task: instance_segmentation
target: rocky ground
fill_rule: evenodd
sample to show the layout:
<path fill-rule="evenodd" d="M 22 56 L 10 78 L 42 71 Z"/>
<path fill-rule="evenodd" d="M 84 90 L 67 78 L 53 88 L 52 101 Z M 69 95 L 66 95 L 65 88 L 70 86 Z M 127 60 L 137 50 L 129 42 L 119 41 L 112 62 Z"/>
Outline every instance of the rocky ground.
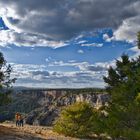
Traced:
<path fill-rule="evenodd" d="M 0 140 L 79 140 L 79 139 L 67 137 L 60 135 L 54 132 L 53 132 L 51 127 L 47 127 L 33 126 L 26 125 L 23 127 L 16 127 L 15 124 L 9 123 L 3 123 L 1 124 L 0 125 Z"/>

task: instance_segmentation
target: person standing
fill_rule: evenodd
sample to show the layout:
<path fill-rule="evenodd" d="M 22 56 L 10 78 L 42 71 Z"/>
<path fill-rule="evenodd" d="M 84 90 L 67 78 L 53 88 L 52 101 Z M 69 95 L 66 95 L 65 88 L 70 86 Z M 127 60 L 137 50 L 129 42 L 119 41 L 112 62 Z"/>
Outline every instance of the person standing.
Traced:
<path fill-rule="evenodd" d="M 19 126 L 20 122 L 19 121 L 19 113 L 18 112 L 15 114 L 16 126 Z"/>
<path fill-rule="evenodd" d="M 23 126 L 23 124 L 24 124 L 22 115 L 20 113 L 19 123 L 20 121 L 20 126 L 24 127 Z"/>

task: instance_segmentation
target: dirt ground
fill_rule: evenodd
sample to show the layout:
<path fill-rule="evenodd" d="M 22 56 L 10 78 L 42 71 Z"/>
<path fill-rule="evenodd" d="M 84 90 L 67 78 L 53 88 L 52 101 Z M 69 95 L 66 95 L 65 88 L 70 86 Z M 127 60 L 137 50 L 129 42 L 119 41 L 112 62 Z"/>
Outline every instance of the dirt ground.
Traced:
<path fill-rule="evenodd" d="M 4 123 L 0 124 L 0 140 L 81 140 L 79 139 L 73 138 L 62 136 L 64 135 L 60 135 L 52 131 L 52 129 L 48 127 L 32 126 L 26 125 L 23 127 L 16 127 L 15 124 L 11 124 Z"/>
<path fill-rule="evenodd" d="M 14 128 L 9 128 L 4 126 L 0 126 L 0 140 L 44 140 L 44 139 L 37 137 L 39 136 L 34 136 L 28 133 L 21 131 L 18 130 Z"/>

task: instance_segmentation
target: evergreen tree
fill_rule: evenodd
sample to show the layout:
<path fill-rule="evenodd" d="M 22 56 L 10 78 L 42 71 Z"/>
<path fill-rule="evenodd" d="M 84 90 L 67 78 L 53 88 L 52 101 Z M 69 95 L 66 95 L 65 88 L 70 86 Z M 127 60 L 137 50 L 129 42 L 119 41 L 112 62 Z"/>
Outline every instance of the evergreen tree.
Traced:
<path fill-rule="evenodd" d="M 121 60 L 117 60 L 116 63 L 116 68 L 114 68 L 110 67 L 108 71 L 108 76 L 103 78 L 105 79 L 104 80 L 107 84 L 107 88 L 106 88 L 108 92 L 111 96 L 111 102 L 110 100 L 109 105 L 106 109 L 107 113 L 108 111 L 108 116 L 104 121 L 105 127 L 106 125 L 104 132 L 106 132 L 111 136 L 114 138 L 120 138 L 122 137 L 127 140 L 139 140 L 140 138 L 140 106 L 139 101 L 140 97 L 139 92 L 140 94 L 140 57 L 134 60 L 130 60 L 128 56 L 124 54 L 121 58 Z"/>
<path fill-rule="evenodd" d="M 4 58 L 3 54 L 0 52 L 0 106 L 6 104 L 10 102 L 10 96 L 9 96 L 12 90 L 12 83 L 14 83 L 16 79 L 15 78 L 11 79 L 11 73 L 12 69 L 10 65 L 7 65 L 7 63 L 5 59 Z"/>

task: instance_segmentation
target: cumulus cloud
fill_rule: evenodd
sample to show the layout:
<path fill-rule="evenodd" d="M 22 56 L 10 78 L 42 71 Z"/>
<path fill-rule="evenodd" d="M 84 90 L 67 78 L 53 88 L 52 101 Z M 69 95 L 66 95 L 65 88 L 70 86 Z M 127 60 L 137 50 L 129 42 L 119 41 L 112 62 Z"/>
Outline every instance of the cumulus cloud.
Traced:
<path fill-rule="evenodd" d="M 76 71 L 70 72 L 52 71 L 48 71 L 46 66 L 44 65 L 38 65 L 20 64 L 11 64 L 13 68 L 13 71 L 12 76 L 18 78 L 16 84 L 18 86 L 37 87 L 50 87 L 55 88 L 59 87 L 60 88 L 64 88 L 69 87 L 67 88 L 80 87 L 103 87 L 104 85 L 104 83 L 102 77 L 102 76 L 107 74 L 106 73 L 105 71 Z"/>
<path fill-rule="evenodd" d="M 67 66 L 79 68 L 80 71 L 89 71 L 96 72 L 107 71 L 107 70 L 110 66 L 115 67 L 115 60 L 111 60 L 113 61 L 105 62 L 98 62 L 94 64 L 91 64 L 87 62 L 78 62 L 74 61 L 68 62 L 58 61 L 50 62 L 48 65 L 48 66 L 53 67 L 55 66 L 60 67 L 69 67 Z"/>
<path fill-rule="evenodd" d="M 83 71 L 87 71 L 102 72 L 106 72 L 110 66 L 115 67 L 115 60 L 108 62 L 98 62 L 94 64 L 84 63 L 78 64 L 79 69 Z"/>
<path fill-rule="evenodd" d="M 116 38 L 122 37 L 127 34 L 126 39 L 130 39 L 135 38 L 134 34 L 136 33 L 139 28 L 140 17 L 139 19 L 140 12 L 139 8 L 140 4 L 139 0 L 132 0 L 134 1 L 126 0 L 117 1 L 115 0 L 74 0 L 68 1 L 70 0 L 53 0 L 49 1 L 41 0 L 32 0 L 28 1 L 26 0 L 22 1 L 12 0 L 0 0 L 0 14 L 4 21 L 4 22 L 8 27 L 10 31 L 6 32 L 7 36 L 10 37 L 11 42 L 6 42 L 11 43 L 16 42 L 16 45 L 45 46 L 54 46 L 54 44 L 59 46 L 64 46 L 64 42 L 57 42 L 67 40 L 77 35 L 83 31 L 89 31 L 93 30 L 97 28 L 105 28 L 110 27 L 117 31 L 115 33 Z M 51 40 L 56 41 L 49 44 L 50 39 Z"/>
<path fill-rule="evenodd" d="M 138 16 L 124 20 L 122 24 L 118 29 L 119 30 L 116 30 L 114 34 L 115 38 L 115 39 L 120 40 L 127 40 L 131 42 L 134 42 L 132 41 L 136 40 L 137 36 L 137 32 L 140 31 L 140 14 L 139 12 L 139 16 Z"/>
<path fill-rule="evenodd" d="M 50 63 L 49 62 L 48 66 L 53 67 L 55 66 L 60 67 L 69 67 L 67 66 L 74 67 L 78 67 L 79 68 L 83 66 L 89 65 L 89 63 L 87 62 L 80 62 L 72 61 L 68 62 L 58 61 L 54 61 Z"/>
<path fill-rule="evenodd" d="M 127 40 L 131 42 L 135 40 L 136 40 L 136 36 L 138 31 L 140 31 L 140 8 L 139 10 L 140 5 L 140 1 L 137 1 L 135 2 L 130 5 L 129 5 L 128 9 L 129 7 L 130 11 L 133 11 L 133 16 L 127 18 L 123 20 L 122 24 L 121 24 L 115 32 L 114 35 L 117 40 Z"/>
<path fill-rule="evenodd" d="M 50 65 L 53 67 L 58 66 L 56 67 L 68 66 L 77 67 L 80 69 L 77 71 L 73 71 L 69 72 L 65 71 L 51 71 L 47 70 L 48 66 L 44 65 L 37 65 L 23 64 L 19 64 L 11 63 L 11 64 L 13 68 L 12 77 L 16 77 L 18 79 L 16 83 L 17 86 L 37 87 L 41 87 L 64 88 L 71 88 L 76 87 L 80 88 L 87 87 L 104 87 L 105 85 L 105 83 L 103 81 L 103 76 L 106 76 L 107 74 L 107 68 L 109 68 L 109 66 L 114 66 L 115 62 L 116 61 L 106 62 L 99 62 L 94 64 L 90 64 L 87 62 L 79 62 L 79 63 L 72 60 L 72 61 L 65 63 L 63 61 L 59 61 L 52 64 Z"/>
<path fill-rule="evenodd" d="M 0 33 L 1 38 L 0 39 L 0 45 L 2 46 L 6 46 L 8 44 L 13 44 L 19 46 L 28 46 L 26 47 L 30 46 L 34 47 L 35 46 L 50 47 L 55 48 L 53 49 L 57 48 L 62 47 L 67 45 L 67 43 L 62 41 L 57 41 L 49 40 L 45 37 L 39 35 L 28 33 L 19 33 L 12 30 L 1 30 Z"/>
<path fill-rule="evenodd" d="M 69 62 L 57 61 L 52 62 L 48 62 L 48 65 L 21 64 L 11 63 L 12 69 L 13 67 L 12 77 L 16 77 L 17 79 L 16 86 L 40 87 L 65 88 L 71 88 L 76 87 L 80 88 L 87 87 L 104 87 L 105 85 L 104 81 L 103 80 L 103 76 L 107 76 L 107 70 L 110 66 L 115 67 L 115 59 L 114 61 L 106 62 L 100 62 L 92 64 L 91 64 L 87 62 L 77 62 L 74 60 L 70 60 Z M 69 66 L 75 68 L 75 67 L 80 69 L 79 70 L 71 71 L 55 71 L 55 67 L 57 66 L 58 67 L 67 67 Z M 49 68 L 52 67 L 52 70 L 54 66 L 54 71 L 50 70 L 48 70 L 48 66 Z"/>

